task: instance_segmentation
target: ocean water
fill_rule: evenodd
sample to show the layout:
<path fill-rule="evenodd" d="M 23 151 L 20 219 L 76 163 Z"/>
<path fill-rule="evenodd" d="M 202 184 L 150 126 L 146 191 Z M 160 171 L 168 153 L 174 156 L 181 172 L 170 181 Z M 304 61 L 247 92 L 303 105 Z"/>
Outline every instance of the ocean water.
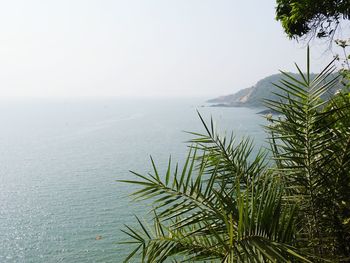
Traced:
<path fill-rule="evenodd" d="M 0 101 L 0 262 L 120 262 L 130 248 L 117 244 L 126 237 L 120 230 L 126 222 L 133 226 L 134 214 L 142 217 L 147 209 L 147 203 L 133 203 L 128 196 L 134 188 L 115 180 L 133 178 L 130 169 L 145 174 L 151 170 L 149 156 L 152 155 L 160 168 L 164 167 L 170 154 L 173 160 L 183 161 L 187 151 L 185 142 L 192 137 L 183 131 L 205 132 L 196 113 L 197 108 L 207 120 L 212 116 L 220 131 L 233 131 L 239 136 L 252 136 L 259 145 L 263 144 L 265 135 L 261 126 L 264 122 L 263 118 L 256 114 L 257 110 L 242 108 L 223 108 L 201 107 L 204 100 L 198 99 L 65 99 L 55 100 L 49 99 Z M 101 240 L 96 240 L 96 236 L 101 236 Z"/>

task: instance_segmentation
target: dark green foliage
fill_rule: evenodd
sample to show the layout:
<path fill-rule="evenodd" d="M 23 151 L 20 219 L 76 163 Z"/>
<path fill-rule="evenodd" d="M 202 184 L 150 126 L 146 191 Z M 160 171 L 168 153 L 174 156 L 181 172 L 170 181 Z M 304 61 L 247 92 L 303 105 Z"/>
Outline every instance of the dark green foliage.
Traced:
<path fill-rule="evenodd" d="M 277 5 L 276 10 L 276 19 L 280 21 L 285 31 L 290 38 L 298 38 L 308 34 L 310 34 L 319 38 L 332 37 L 342 19 L 350 19 L 350 0 L 276 0 Z"/>
<path fill-rule="evenodd" d="M 310 75 L 309 60 L 306 74 L 298 68 L 300 75 L 297 79 L 292 74 L 284 73 L 284 79 L 275 87 L 281 90 L 275 100 L 266 99 L 266 103 L 271 109 L 281 114 L 269 118 L 270 124 L 266 127 L 271 144 L 270 154 L 261 150 L 254 155 L 252 140 L 247 139 L 237 142 L 234 137 L 221 137 L 216 133 L 212 121 L 208 126 L 199 114 L 205 130 L 204 134 L 194 133 L 188 156 L 185 163 L 181 169 L 170 160 L 165 174 L 161 175 L 152 159 L 153 173 L 146 175 L 135 173 L 136 179 L 122 182 L 137 184 L 141 188 L 133 194 L 136 200 L 147 200 L 153 204 L 151 226 L 137 218 L 138 227 L 126 226 L 124 231 L 131 239 L 125 243 L 135 246 L 124 262 L 136 258 L 135 262 L 324 262 L 348 262 L 350 258 L 350 164 L 350 96 L 345 90 L 332 98 L 321 99 L 323 95 L 333 89 L 341 77 L 333 75 L 334 69 L 332 62 L 319 75 Z M 271 155 L 272 161 L 266 158 Z"/>
<path fill-rule="evenodd" d="M 302 258 L 291 245 L 295 236 L 294 219 L 295 210 L 293 205 L 282 208 L 282 191 L 277 179 L 273 178 L 264 159 L 264 154 L 260 153 L 251 160 L 252 145 L 248 139 L 236 144 L 233 138 L 229 140 L 219 138 L 212 127 L 207 127 L 203 121 L 207 132 L 205 135 L 197 134 L 183 169 L 179 170 L 176 165 L 171 173 L 171 160 L 165 175 L 160 176 L 155 166 L 152 174 L 145 176 L 134 173 L 139 179 L 135 181 L 123 181 L 129 183 L 138 184 L 143 188 L 133 194 L 137 200 L 142 199 L 151 199 L 154 206 L 153 228 L 149 228 L 139 220 L 140 230 L 129 227 L 125 231 L 133 240 L 143 262 L 162 262 L 166 260 L 174 259 L 173 255 L 181 256 L 181 261 L 188 261 L 219 260 L 219 262 L 246 262 L 249 258 L 251 262 L 275 261 L 286 262 L 291 258 Z"/>
<path fill-rule="evenodd" d="M 299 209 L 301 226 L 299 230 L 300 236 L 305 239 L 304 246 L 318 257 L 334 259 L 336 254 L 339 258 L 350 257 L 349 242 L 349 234 L 344 231 L 343 223 L 345 219 L 342 215 L 344 207 L 350 200 L 349 192 L 350 188 L 350 155 L 349 140 L 350 136 L 349 123 L 349 100 L 345 100 L 340 94 L 331 100 L 325 101 L 320 99 L 321 95 L 331 89 L 338 81 L 339 76 L 326 82 L 322 81 L 334 71 L 334 67 L 330 64 L 319 75 L 312 79 L 308 74 L 302 74 L 303 81 L 296 80 L 293 76 L 286 74 L 286 79 L 280 87 L 286 90 L 288 94 L 287 98 L 281 96 L 281 99 L 287 99 L 287 103 L 281 103 L 267 100 L 266 103 L 274 110 L 281 113 L 285 117 L 272 118 L 269 128 L 271 135 L 271 146 L 277 166 L 276 170 L 281 176 L 286 188 L 286 198 L 297 205 Z"/>

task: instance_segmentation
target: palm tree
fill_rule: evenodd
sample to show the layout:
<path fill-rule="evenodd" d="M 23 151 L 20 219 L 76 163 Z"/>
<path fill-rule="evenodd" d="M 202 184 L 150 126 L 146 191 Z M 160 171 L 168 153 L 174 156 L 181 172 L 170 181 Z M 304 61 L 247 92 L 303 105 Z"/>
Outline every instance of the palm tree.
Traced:
<path fill-rule="evenodd" d="M 341 92 L 336 96 L 329 94 L 329 99 L 321 100 L 320 96 L 332 90 L 339 85 L 341 76 L 330 77 L 335 70 L 333 61 L 319 74 L 314 79 L 310 79 L 310 72 L 309 49 L 306 75 L 297 66 L 301 79 L 299 80 L 288 74 L 284 73 L 285 77 L 277 87 L 285 92 L 278 94 L 280 101 L 266 101 L 270 108 L 280 113 L 283 118 L 272 118 L 272 124 L 268 128 L 270 135 L 272 151 L 276 165 L 275 170 L 280 176 L 286 190 L 284 198 L 298 207 L 298 220 L 300 224 L 298 231 L 299 245 L 314 255 L 313 261 L 324 259 L 350 261 L 350 236 L 343 221 L 349 218 L 350 186 L 350 110 L 349 95 Z"/>
<path fill-rule="evenodd" d="M 247 139 L 237 142 L 234 136 L 221 138 L 214 129 L 213 120 L 208 126 L 199 114 L 205 130 L 204 134 L 192 133 L 194 137 L 184 166 L 180 169 L 178 165 L 173 166 L 170 158 L 166 173 L 161 176 L 152 158 L 153 173 L 146 175 L 133 172 L 137 179 L 122 181 L 138 185 L 140 189 L 132 194 L 136 200 L 148 200 L 153 203 L 151 226 L 137 218 L 138 228 L 126 226 L 123 232 L 132 239 L 123 243 L 136 245 L 124 262 L 137 258 L 139 262 L 278 262 L 311 262 L 320 261 L 331 255 L 338 255 L 337 261 L 349 257 L 349 246 L 346 242 L 349 238 L 349 232 L 346 224 L 350 185 L 349 145 L 349 122 L 345 114 L 350 105 L 348 100 L 339 98 L 321 101 L 320 96 L 332 89 L 338 78 L 329 78 L 334 70 L 333 62 L 311 81 L 308 58 L 308 66 L 306 75 L 299 68 L 300 80 L 284 72 L 286 78 L 275 86 L 279 88 L 278 101 L 265 101 L 269 107 L 280 114 L 271 118 L 271 123 L 267 128 L 272 147 L 269 151 L 261 150 L 255 155 L 252 140 Z"/>

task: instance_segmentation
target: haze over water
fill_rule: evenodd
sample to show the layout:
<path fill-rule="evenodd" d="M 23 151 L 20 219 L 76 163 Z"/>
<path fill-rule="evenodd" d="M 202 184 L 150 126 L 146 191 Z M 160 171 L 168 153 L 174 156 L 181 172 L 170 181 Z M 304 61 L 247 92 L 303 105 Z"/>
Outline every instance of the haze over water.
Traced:
<path fill-rule="evenodd" d="M 231 93 L 253 85 L 259 80 L 282 69 L 286 71 L 295 71 L 293 63 L 304 64 L 306 55 L 305 46 L 289 40 L 283 32 L 281 25 L 275 19 L 275 0 L 261 1 L 203 0 L 127 0 L 63 0 L 59 1 L 23 0 L 3 1 L 0 11 L 0 64 L 0 96 L 21 97 L 140 96 L 147 97 L 202 96 L 213 97 Z M 325 55 L 323 48 L 312 47 L 313 70 L 317 72 L 330 61 L 332 54 Z"/>
<path fill-rule="evenodd" d="M 149 155 L 153 155 L 161 170 L 166 166 L 170 153 L 174 161 L 183 161 L 187 151 L 185 142 L 192 137 L 183 131 L 205 132 L 196 113 L 197 108 L 208 121 L 211 114 L 221 131 L 233 131 L 239 137 L 252 135 L 258 145 L 264 144 L 263 118 L 255 113 L 259 110 L 243 108 L 221 108 L 201 107 L 205 100 L 234 92 L 254 85 L 257 81 L 282 69 L 286 71 L 294 71 L 294 60 L 302 66 L 306 55 L 304 47 L 288 40 L 275 18 L 275 1 L 187 0 L 166 1 L 162 0 L 80 0 L 42 1 L 13 0 L 3 1 L 0 13 L 0 162 L 0 263 L 25 262 L 41 263 L 52 262 L 119 262 L 126 253 L 126 247 L 117 244 L 125 237 L 120 230 L 125 223 L 134 223 L 134 214 L 142 217 L 147 209 L 144 203 L 130 203 L 131 186 L 115 182 L 119 179 L 131 178 L 130 169 L 145 174 L 151 170 Z M 332 55 L 314 48 L 312 55 L 315 73 L 326 64 Z M 202 99 L 190 99 L 199 96 L 206 97 Z"/>
<path fill-rule="evenodd" d="M 249 135 L 256 138 L 258 145 L 263 142 L 264 135 L 261 126 L 263 118 L 256 114 L 256 110 L 241 108 L 201 108 L 202 99 L 132 100 L 111 99 L 107 100 L 32 100 L 26 99 L 0 103 L 0 167 L 0 231 L 2 235 L 0 242 L 0 262 L 120 262 L 126 248 L 117 244 L 124 236 L 120 231 L 124 223 L 134 222 L 133 215 L 145 216 L 145 203 L 130 202 L 128 195 L 132 192 L 133 187 L 115 182 L 119 179 L 131 178 L 130 170 L 146 173 L 150 171 L 149 154 L 153 157 L 163 170 L 170 153 L 174 161 L 182 161 L 187 151 L 185 142 L 192 138 L 183 130 L 190 131 L 205 132 L 196 114 L 196 108 L 208 119 L 212 114 L 220 130 L 234 130 L 238 136 Z M 102 240 L 94 239 L 100 235 Z"/>

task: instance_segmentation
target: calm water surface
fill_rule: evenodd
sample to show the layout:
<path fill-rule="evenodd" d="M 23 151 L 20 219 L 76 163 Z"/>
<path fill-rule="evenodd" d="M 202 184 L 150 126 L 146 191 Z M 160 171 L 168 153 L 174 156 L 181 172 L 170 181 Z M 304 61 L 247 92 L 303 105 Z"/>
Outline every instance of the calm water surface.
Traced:
<path fill-rule="evenodd" d="M 256 110 L 241 108 L 220 108 L 200 107 L 203 101 L 198 99 L 136 100 L 107 99 L 103 100 L 80 99 L 74 100 L 41 100 L 17 100 L 0 102 L 0 240 L 0 262 L 122 262 L 126 247 L 116 244 L 126 238 L 120 231 L 124 223 L 132 223 L 134 213 L 142 217 L 146 204 L 130 202 L 128 196 L 133 190 L 132 186 L 116 183 L 117 179 L 131 178 L 130 170 L 147 173 L 150 169 L 149 155 L 153 156 L 160 167 L 165 167 L 169 154 L 181 163 L 186 153 L 186 141 L 192 137 L 182 131 L 204 132 L 196 113 L 197 108 L 207 119 L 211 114 L 221 131 L 233 131 L 240 136 L 252 136 L 260 145 L 263 141 L 264 135 L 261 125 L 264 119 L 256 114 Z M 102 240 L 95 240 L 98 235 L 102 236 Z"/>

